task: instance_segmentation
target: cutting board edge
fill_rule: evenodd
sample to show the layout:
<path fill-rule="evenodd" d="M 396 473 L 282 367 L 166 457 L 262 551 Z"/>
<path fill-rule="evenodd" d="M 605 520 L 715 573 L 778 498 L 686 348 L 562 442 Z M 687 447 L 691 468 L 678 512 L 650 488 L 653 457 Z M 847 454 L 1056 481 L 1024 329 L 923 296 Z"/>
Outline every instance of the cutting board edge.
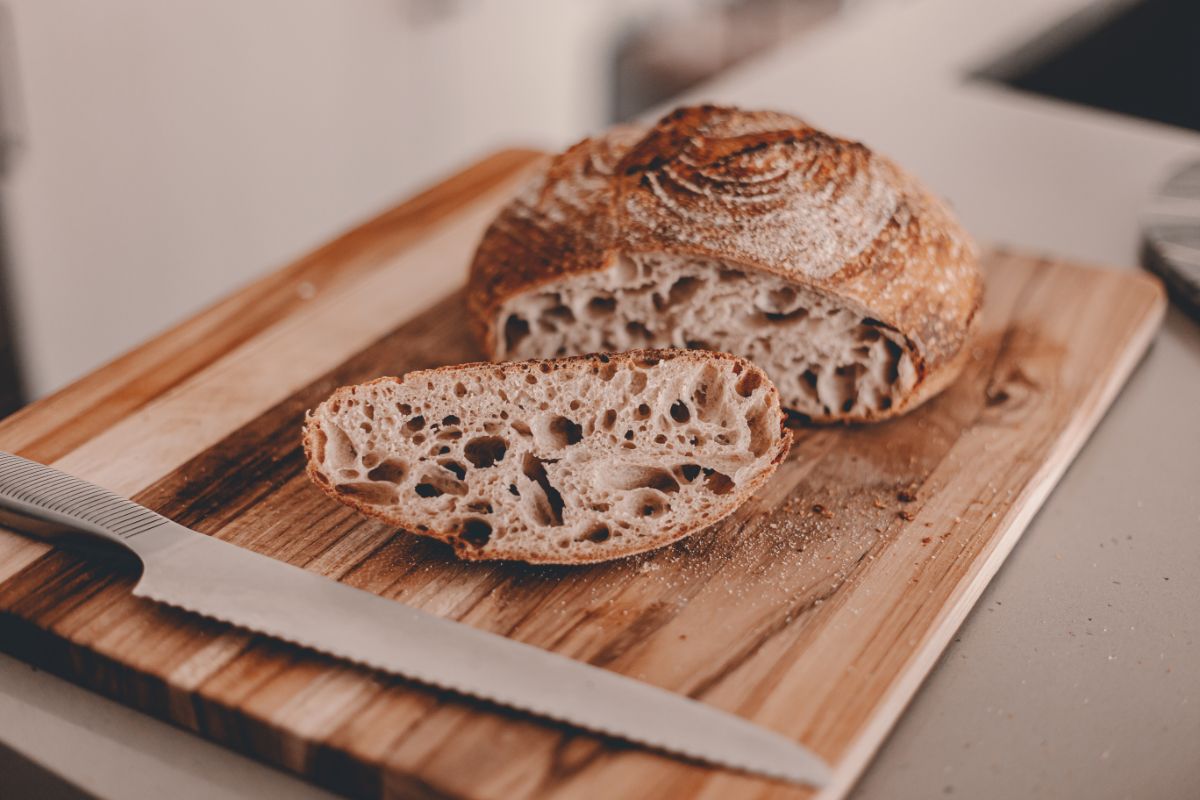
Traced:
<path fill-rule="evenodd" d="M 1059 436 L 1060 458 L 1047 458 L 1042 465 L 1044 473 L 1032 482 L 1034 499 L 1018 507 L 1017 516 L 1006 524 L 991 550 L 971 577 L 960 584 L 956 598 L 948 600 L 943 607 L 945 615 L 925 636 L 922 644 L 899 674 L 872 719 L 833 767 L 833 777 L 829 785 L 815 796 L 815 800 L 840 800 L 855 786 L 941 658 L 950 642 L 1077 456 L 1109 411 L 1135 370 L 1146 357 L 1165 318 L 1169 300 L 1162 282 L 1154 276 L 1142 272 L 1065 261 L 1075 268 L 1109 273 L 1147 293 L 1147 306 L 1111 374 L 1108 381 L 1099 386 L 1093 410 L 1073 430 L 1069 427 Z M 1002 248 L 1001 252 L 1014 253 L 1012 249 Z"/>

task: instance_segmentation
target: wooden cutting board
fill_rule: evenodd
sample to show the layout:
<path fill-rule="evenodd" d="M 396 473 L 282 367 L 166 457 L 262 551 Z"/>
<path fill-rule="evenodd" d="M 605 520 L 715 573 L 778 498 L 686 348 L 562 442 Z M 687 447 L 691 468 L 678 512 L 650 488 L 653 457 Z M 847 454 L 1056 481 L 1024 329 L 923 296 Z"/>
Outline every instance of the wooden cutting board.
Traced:
<path fill-rule="evenodd" d="M 340 384 L 480 357 L 466 334 L 459 288 L 479 233 L 538 154 L 502 152 L 361 227 L 0 424 L 0 447 L 48 463 L 127 495 L 195 529 L 397 600 L 653 683 L 748 717 L 803 742 L 833 763 L 837 778 L 824 796 L 844 795 L 1146 349 L 1165 310 L 1160 285 L 1142 274 L 1092 269 L 993 249 L 986 256 L 988 287 L 982 329 L 963 377 L 943 395 L 902 419 L 872 427 L 799 428 L 793 453 L 762 493 L 730 520 L 659 552 L 599 566 L 562 568 L 456 563 L 447 547 L 360 518 L 307 485 L 298 436 L 302 414 Z M 423 688 L 130 596 L 137 569 L 125 562 L 83 558 L 0 529 L 0 642 L 4 649 L 111 697 L 338 791 L 357 796 L 550 797 L 808 797 L 805 789 L 690 764 Z"/>

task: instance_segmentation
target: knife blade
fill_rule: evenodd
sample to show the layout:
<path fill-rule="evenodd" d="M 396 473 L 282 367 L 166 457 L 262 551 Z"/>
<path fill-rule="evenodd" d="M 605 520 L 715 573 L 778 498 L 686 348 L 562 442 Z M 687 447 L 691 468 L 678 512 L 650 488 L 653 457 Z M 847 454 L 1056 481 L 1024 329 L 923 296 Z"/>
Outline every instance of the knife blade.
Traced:
<path fill-rule="evenodd" d="M 59 542 L 81 535 L 121 546 L 140 558 L 144 568 L 133 594 L 425 684 L 704 763 L 820 788 L 828 782 L 830 769 L 817 755 L 794 741 L 733 714 L 628 677 L 416 609 L 191 530 L 110 491 L 22 457 L 0 451 L 0 523 Z"/>

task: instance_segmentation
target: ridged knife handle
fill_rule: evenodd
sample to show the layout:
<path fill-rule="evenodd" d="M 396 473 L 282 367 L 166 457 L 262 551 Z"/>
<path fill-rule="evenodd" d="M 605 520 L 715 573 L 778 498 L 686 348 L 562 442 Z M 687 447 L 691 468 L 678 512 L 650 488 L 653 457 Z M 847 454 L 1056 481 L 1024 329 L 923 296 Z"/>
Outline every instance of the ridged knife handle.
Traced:
<path fill-rule="evenodd" d="M 0 450 L 0 523 L 43 538 L 54 539 L 70 534 L 83 534 L 138 551 L 137 538 L 164 525 L 172 524 L 167 518 L 108 490 L 39 463 Z"/>

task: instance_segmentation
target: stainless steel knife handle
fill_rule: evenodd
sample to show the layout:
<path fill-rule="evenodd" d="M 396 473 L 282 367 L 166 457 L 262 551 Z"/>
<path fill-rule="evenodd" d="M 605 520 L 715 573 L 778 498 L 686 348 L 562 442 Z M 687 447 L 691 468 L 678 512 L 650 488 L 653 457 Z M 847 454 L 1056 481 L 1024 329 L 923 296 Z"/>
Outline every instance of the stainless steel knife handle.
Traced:
<path fill-rule="evenodd" d="M 170 520 L 113 492 L 44 465 L 0 450 L 0 523 L 48 539 L 56 539 L 69 534 L 83 534 L 138 551 L 137 538 L 164 525 L 173 525 Z"/>

